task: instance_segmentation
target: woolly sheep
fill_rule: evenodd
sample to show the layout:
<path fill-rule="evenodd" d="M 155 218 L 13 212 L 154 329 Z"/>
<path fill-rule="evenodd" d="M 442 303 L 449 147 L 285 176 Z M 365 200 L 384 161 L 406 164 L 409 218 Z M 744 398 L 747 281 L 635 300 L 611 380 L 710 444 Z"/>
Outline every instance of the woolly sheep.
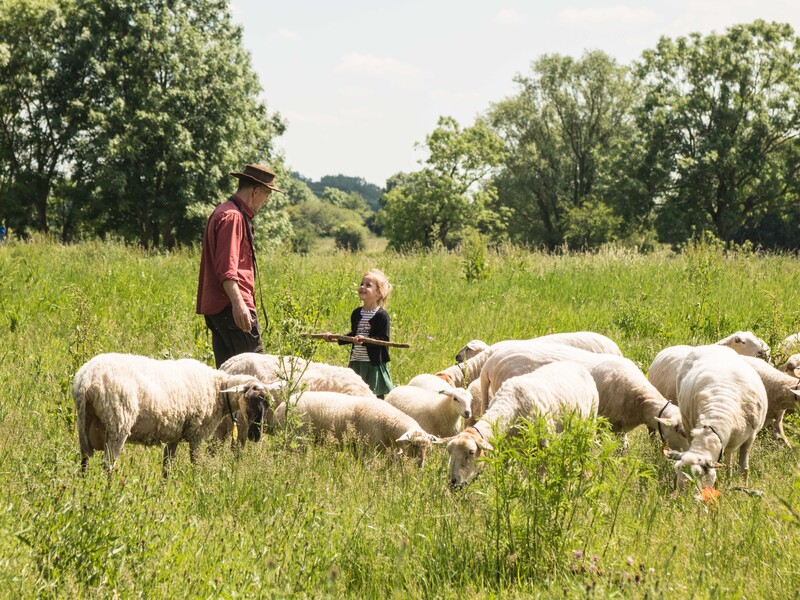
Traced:
<path fill-rule="evenodd" d="M 784 432 L 783 425 L 783 419 L 785 411 L 800 408 L 800 379 L 785 373 L 760 359 L 749 357 L 742 357 L 759 375 L 765 387 L 768 401 L 768 406 L 765 424 L 769 424 L 775 436 L 789 447 L 792 447 Z"/>
<path fill-rule="evenodd" d="M 800 333 L 794 333 L 783 340 L 780 345 L 780 352 L 785 356 L 789 356 L 793 354 L 800 353 Z"/>
<path fill-rule="evenodd" d="M 271 354 L 249 353 L 241 353 L 230 358 L 220 366 L 220 370 L 232 374 L 251 375 L 266 384 L 282 381 L 291 381 L 294 389 L 313 391 L 334 391 L 354 396 L 374 396 L 370 388 L 356 372 L 349 368 L 318 362 L 313 362 L 294 356 L 279 356 Z M 233 422 L 230 416 L 225 416 L 214 435 L 216 439 L 222 441 L 232 433 Z M 273 411 L 269 410 L 266 416 L 268 424 L 273 422 Z"/>
<path fill-rule="evenodd" d="M 512 377 L 531 372 L 543 365 L 559 360 L 573 361 L 587 368 L 593 377 L 599 393 L 599 405 L 598 414 L 608 419 L 614 431 L 624 434 L 638 426 L 644 424 L 652 434 L 658 431 L 663 443 L 675 449 L 682 449 L 689 447 L 678 407 L 667 400 L 649 382 L 633 361 L 621 356 L 595 353 L 556 344 L 541 344 L 537 347 L 511 348 L 497 352 L 487 361 L 481 373 L 481 396 L 484 400 L 492 395 L 504 382 Z"/>
<path fill-rule="evenodd" d="M 300 418 L 303 430 L 319 435 L 331 434 L 341 441 L 348 432 L 352 432 L 358 440 L 364 442 L 367 446 L 383 449 L 400 448 L 402 452 L 416 458 L 420 465 L 424 463 L 426 452 L 438 438 L 428 433 L 410 416 L 384 401 L 376 398 L 350 396 L 336 392 L 318 391 L 307 391 L 292 396 L 289 401 L 291 408 Z M 276 409 L 275 418 L 278 425 L 285 425 L 287 406 L 285 402 Z"/>
<path fill-rule="evenodd" d="M 432 391 L 438 392 L 444 389 L 455 389 L 449 383 L 442 378 L 436 375 L 425 373 L 414 376 L 406 385 L 413 386 Z"/>
<path fill-rule="evenodd" d="M 779 370 L 785 373 L 794 377 L 800 378 L 800 353 L 789 356 L 785 363 L 780 366 Z"/>
<path fill-rule="evenodd" d="M 460 387 L 466 379 L 468 383 L 478 377 L 484 364 L 495 351 L 510 347 L 527 346 L 542 343 L 556 343 L 592 352 L 623 355 L 615 342 L 609 338 L 595 332 L 587 331 L 565 332 L 546 335 L 526 340 L 505 340 L 492 345 L 464 362 L 440 371 L 437 375 L 443 378 L 455 387 Z"/>
<path fill-rule="evenodd" d="M 597 414 L 598 402 L 598 392 L 593 378 L 585 367 L 571 361 L 561 361 L 548 364 L 530 373 L 508 379 L 500 387 L 491 406 L 480 421 L 447 441 L 447 450 L 449 454 L 448 471 L 449 484 L 453 487 L 463 486 L 473 479 L 477 472 L 477 460 L 483 452 L 491 450 L 495 432 L 508 431 L 513 435 L 516 421 L 520 418 L 532 419 L 541 416 L 546 417 L 557 432 L 561 429 L 560 416 L 572 412 L 584 418 L 592 418 Z"/>
<path fill-rule="evenodd" d="M 450 436 L 458 432 L 459 418 L 469 419 L 471 415 L 471 397 L 469 392 L 462 388 L 441 388 L 438 392 L 410 385 L 400 386 L 394 388 L 385 396 L 385 401 L 395 407 L 414 418 L 425 431 L 436 436 Z"/>
<path fill-rule="evenodd" d="M 489 345 L 478 339 L 474 339 L 469 342 L 457 352 L 455 357 L 456 363 L 462 363 L 475 356 L 489 347 Z"/>
<path fill-rule="evenodd" d="M 239 438 L 243 446 L 246 439 L 259 440 L 269 389 L 254 377 L 226 374 L 194 359 L 162 360 L 127 354 L 100 354 L 91 359 L 79 369 L 73 380 L 72 393 L 76 410 L 81 456 L 81 466 L 84 471 L 94 451 L 105 450 L 106 469 L 112 470 L 125 442 L 147 445 L 165 444 L 163 459 L 164 475 L 173 460 L 179 441 L 189 441 L 191 462 L 196 462 L 198 448 L 203 440 L 211 435 L 225 414 L 239 410 L 243 428 L 249 433 Z"/>
<path fill-rule="evenodd" d="M 650 367 L 647 376 L 650 381 L 661 393 L 665 397 L 673 402 L 677 400 L 676 382 L 677 370 L 685 358 L 694 347 L 689 345 L 678 345 L 665 348 L 657 354 Z M 769 357 L 769 351 L 768 344 L 750 332 L 739 331 L 713 344 L 727 347 L 744 356 L 752 356 Z"/>
<path fill-rule="evenodd" d="M 735 351 L 725 346 L 709 345 L 692 349 L 679 368 L 677 378 L 678 401 L 684 425 L 690 432 L 691 443 L 688 450 L 683 452 L 669 451 L 664 453 L 676 462 L 674 466 L 680 490 L 693 481 L 698 487 L 713 486 L 716 480 L 716 468 L 722 466 L 719 462 L 724 455 L 728 464 L 734 451 L 739 449 L 739 466 L 743 473 L 746 487 L 749 477 L 749 452 L 757 433 L 764 425 L 768 404 L 765 387 L 755 370 Z"/>

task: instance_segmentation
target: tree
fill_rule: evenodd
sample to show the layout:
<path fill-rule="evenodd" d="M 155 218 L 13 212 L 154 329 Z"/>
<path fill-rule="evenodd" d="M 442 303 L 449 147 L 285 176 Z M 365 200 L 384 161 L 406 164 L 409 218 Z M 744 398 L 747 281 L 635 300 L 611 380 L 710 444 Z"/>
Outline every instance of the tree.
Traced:
<path fill-rule="evenodd" d="M 479 120 L 472 126 L 462 130 L 454 118 L 440 117 L 437 128 L 425 139 L 430 156 L 423 162 L 424 168 L 418 172 L 397 174 L 387 182 L 387 191 L 381 199 L 384 205 L 378 216 L 378 223 L 392 248 L 403 249 L 418 245 L 429 249 L 437 242 L 452 248 L 458 243 L 461 230 L 468 224 L 479 224 L 483 222 L 486 209 L 484 199 L 493 192 L 486 188 L 490 178 L 503 156 L 502 142 L 491 130 L 485 121 Z"/>
<path fill-rule="evenodd" d="M 800 43 L 789 25 L 759 21 L 750 24 L 733 26 L 722 35 L 692 35 L 674 40 L 662 38 L 655 49 L 645 52 L 637 70 L 645 88 L 645 97 L 639 116 L 639 124 L 645 134 L 647 159 L 651 169 L 653 198 L 660 211 L 657 223 L 662 237 L 668 241 L 683 241 L 696 229 L 709 229 L 722 240 L 731 241 L 748 220 L 758 220 L 761 215 L 797 201 L 796 181 L 800 166 L 797 138 L 800 127 L 800 72 L 796 66 Z"/>
<path fill-rule="evenodd" d="M 496 179 L 499 202 L 513 210 L 513 218 L 509 224 L 509 233 L 514 241 L 546 245 L 552 248 L 563 242 L 570 212 L 581 209 L 588 203 L 602 201 L 613 208 L 618 199 L 613 192 L 615 154 L 623 154 L 634 129 L 630 109 L 636 95 L 628 71 L 602 52 L 587 52 L 581 59 L 556 55 L 545 55 L 533 63 L 533 75 L 515 79 L 521 87 L 520 93 L 494 105 L 488 114 L 491 123 L 505 143 L 507 152 L 502 171 Z"/>

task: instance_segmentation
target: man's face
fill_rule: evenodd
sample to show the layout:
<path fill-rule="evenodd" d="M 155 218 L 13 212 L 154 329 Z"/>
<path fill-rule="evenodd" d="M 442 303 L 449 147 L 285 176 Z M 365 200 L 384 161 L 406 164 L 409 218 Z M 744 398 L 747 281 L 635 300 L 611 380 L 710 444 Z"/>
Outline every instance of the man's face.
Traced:
<path fill-rule="evenodd" d="M 256 212 L 262 208 L 267 202 L 271 194 L 272 190 L 263 186 L 257 186 L 253 188 L 253 195 L 252 197 L 254 205 L 254 212 Z"/>

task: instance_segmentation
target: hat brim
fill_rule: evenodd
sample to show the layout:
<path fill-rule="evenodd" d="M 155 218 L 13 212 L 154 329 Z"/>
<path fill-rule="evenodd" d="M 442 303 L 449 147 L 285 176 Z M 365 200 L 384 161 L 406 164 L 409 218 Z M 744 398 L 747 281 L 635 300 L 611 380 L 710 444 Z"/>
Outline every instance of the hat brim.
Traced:
<path fill-rule="evenodd" d="M 265 183 L 249 175 L 242 173 L 235 172 L 231 172 L 228 174 L 239 179 L 244 179 L 261 186 L 266 187 L 276 192 L 285 193 L 285 191 L 270 184 Z"/>

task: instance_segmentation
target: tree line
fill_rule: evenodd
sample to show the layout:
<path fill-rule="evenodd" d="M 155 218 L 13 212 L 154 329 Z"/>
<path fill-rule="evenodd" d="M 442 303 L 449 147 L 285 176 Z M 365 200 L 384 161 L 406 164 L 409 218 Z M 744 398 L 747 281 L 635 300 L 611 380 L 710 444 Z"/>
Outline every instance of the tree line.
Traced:
<path fill-rule="evenodd" d="M 286 169 L 273 144 L 287 127 L 280 115 L 267 109 L 262 89 L 225 0 L 0 0 L 0 219 L 19 236 L 40 231 L 68 240 L 110 235 L 154 249 L 198 242 L 209 210 L 232 188 L 228 171 L 249 161 L 274 165 L 289 193 L 275 196 L 258 221 L 257 239 L 305 249 L 316 235 L 360 234 L 364 226 L 387 237 L 392 248 L 456 246 L 478 233 L 491 243 L 509 242 L 536 247 L 590 248 L 610 241 L 645 248 L 660 242 L 677 244 L 705 230 L 727 242 L 751 242 L 769 248 L 797 249 L 800 220 L 798 193 L 800 94 L 798 39 L 789 25 L 761 21 L 729 28 L 724 33 L 662 39 L 630 65 L 621 65 L 600 50 L 577 58 L 548 54 L 533 61 L 530 72 L 516 77 L 517 92 L 492 104 L 468 127 L 444 116 L 424 141 L 427 154 L 418 171 L 394 174 L 382 189 L 357 177 L 327 176 L 316 183 Z"/>

